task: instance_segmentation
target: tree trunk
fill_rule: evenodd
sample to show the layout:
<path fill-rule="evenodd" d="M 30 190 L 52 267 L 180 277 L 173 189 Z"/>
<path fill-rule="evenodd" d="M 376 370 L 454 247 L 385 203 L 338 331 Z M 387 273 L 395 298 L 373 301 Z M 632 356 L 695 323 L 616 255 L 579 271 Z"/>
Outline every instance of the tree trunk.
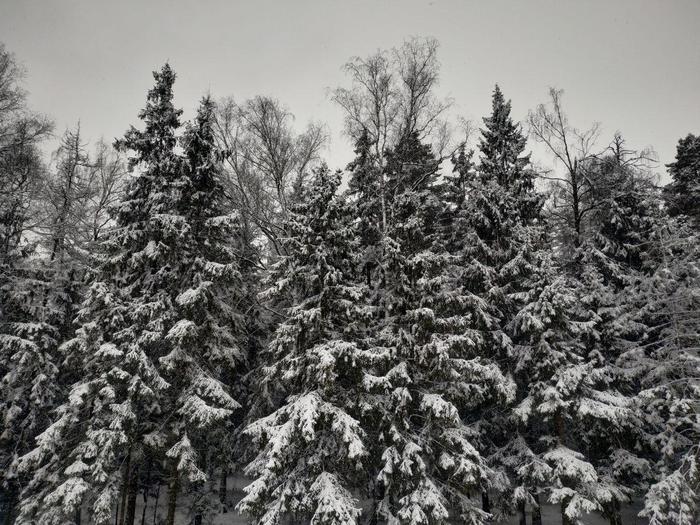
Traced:
<path fill-rule="evenodd" d="M 490 514 L 491 512 L 491 505 L 488 493 L 487 491 L 482 491 L 481 497 L 482 501 L 482 510 Z"/>
<path fill-rule="evenodd" d="M 606 507 L 605 512 L 608 518 L 609 525 L 622 525 L 622 522 L 620 508 L 620 502 L 616 499 L 609 503 Z"/>
<path fill-rule="evenodd" d="M 4 525 L 11 525 L 15 522 L 15 517 L 18 501 L 18 491 L 14 483 L 11 483 L 10 486 L 5 495 L 5 509 L 6 513 L 3 521 Z"/>
<path fill-rule="evenodd" d="M 158 483 L 156 490 L 153 515 L 153 525 L 157 525 L 158 508 L 158 504 L 161 485 Z"/>
<path fill-rule="evenodd" d="M 144 501 L 142 513 L 141 525 L 145 525 L 146 516 L 147 508 L 147 494 L 146 496 L 147 488 L 144 492 Z"/>
<path fill-rule="evenodd" d="M 124 525 L 134 525 L 135 518 L 136 500 L 138 492 L 138 477 L 139 470 L 138 465 L 133 465 L 130 477 L 127 492 L 127 502 L 126 509 L 124 513 Z"/>
<path fill-rule="evenodd" d="M 561 502 L 560 507 L 561 511 L 562 525 L 575 525 L 575 522 L 568 517 L 565 512 L 567 506 L 571 498 L 567 498 Z"/>
<path fill-rule="evenodd" d="M 122 475 L 121 500 L 120 504 L 118 504 L 116 513 L 115 522 L 116 525 L 124 525 L 124 518 L 126 507 L 128 489 L 131 472 L 131 448 L 127 451 L 127 455 L 124 470 Z"/>
<path fill-rule="evenodd" d="M 526 511 L 526 504 L 525 500 L 524 500 L 519 503 L 519 510 L 520 514 L 519 525 L 526 525 L 526 520 L 527 516 Z"/>
<path fill-rule="evenodd" d="M 175 513 L 180 482 L 179 473 L 177 470 L 177 466 L 174 462 L 172 471 L 172 475 L 169 488 L 168 501 L 168 510 L 167 514 L 166 525 L 174 525 Z"/>
<path fill-rule="evenodd" d="M 532 525 L 542 525 L 542 521 L 540 501 L 539 494 L 532 494 L 535 504 L 532 511 Z"/>
<path fill-rule="evenodd" d="M 385 492 L 383 484 L 375 479 L 375 480 L 371 482 L 372 507 L 369 525 L 377 525 L 382 517 L 380 514 L 380 506 L 381 502 L 384 498 Z"/>
<path fill-rule="evenodd" d="M 219 499 L 223 507 L 223 512 L 227 512 L 226 504 L 227 490 L 227 485 L 228 469 L 223 467 L 221 474 L 218 493 L 219 493 Z"/>
<path fill-rule="evenodd" d="M 147 465 L 146 473 L 143 485 L 143 507 L 142 514 L 141 525 L 145 525 L 146 514 L 148 498 L 148 493 L 151 483 L 152 460 L 153 459 L 149 458 Z"/>

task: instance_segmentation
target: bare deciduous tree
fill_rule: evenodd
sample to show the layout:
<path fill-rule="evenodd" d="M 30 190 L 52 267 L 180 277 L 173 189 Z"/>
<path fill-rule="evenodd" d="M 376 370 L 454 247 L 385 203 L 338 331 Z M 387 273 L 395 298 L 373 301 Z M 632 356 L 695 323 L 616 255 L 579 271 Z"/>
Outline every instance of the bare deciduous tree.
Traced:
<path fill-rule="evenodd" d="M 551 88 L 549 105 L 541 104 L 528 115 L 530 134 L 536 141 L 544 144 L 554 157 L 556 162 L 563 166 L 565 172 L 561 175 L 549 173 L 541 174 L 542 178 L 552 183 L 553 195 L 549 208 L 552 215 L 570 230 L 576 246 L 580 244 L 585 215 L 594 210 L 587 203 L 587 197 L 596 189 L 588 171 L 595 156 L 594 150 L 599 134 L 599 124 L 595 123 L 589 128 L 582 131 L 570 125 L 561 103 L 562 91 Z"/>
<path fill-rule="evenodd" d="M 21 85 L 23 70 L 17 63 L 13 55 L 0 44 L 0 250 L 4 256 L 20 244 L 27 229 L 28 211 L 40 187 L 40 183 L 44 168 L 38 148 L 39 143 L 50 135 L 53 125 L 45 116 L 32 113 L 26 106 L 26 94 Z"/>
<path fill-rule="evenodd" d="M 401 136 L 417 131 L 421 140 L 430 141 L 436 154 L 441 158 L 449 140 L 448 126 L 444 117 L 451 104 L 451 100 L 437 97 L 435 91 L 439 81 L 438 42 L 432 38 L 413 38 L 405 41 L 401 47 L 390 50 L 381 50 L 367 57 L 353 57 L 343 66 L 351 81 L 350 87 L 341 87 L 332 91 L 332 99 L 344 110 L 346 133 L 355 141 L 366 128 L 372 141 L 376 157 L 380 159 L 385 149 L 395 146 Z"/>
<path fill-rule="evenodd" d="M 562 174 L 545 171 L 539 176 L 550 184 L 551 196 L 548 205 L 548 210 L 553 220 L 561 226 L 560 234 L 565 243 L 578 247 L 598 225 L 598 218 L 604 211 L 610 199 L 615 197 L 617 191 L 627 191 L 627 181 L 631 177 L 651 183 L 652 176 L 650 170 L 656 162 L 656 154 L 650 147 L 639 151 L 628 148 L 621 133 L 617 131 L 608 146 L 598 150 L 597 143 L 600 129 L 597 123 L 582 131 L 570 125 L 561 103 L 562 90 L 550 89 L 550 101 L 548 105 L 541 104 L 529 113 L 528 120 L 531 135 L 551 152 L 556 162 L 565 168 Z"/>
<path fill-rule="evenodd" d="M 119 199 L 127 173 L 125 163 L 119 154 L 103 141 L 98 142 L 93 155 L 89 155 L 87 143 L 83 140 L 79 124 L 73 129 L 66 131 L 54 156 L 54 162 L 45 177 L 41 193 L 37 198 L 35 215 L 38 219 L 32 230 L 43 239 L 45 248 L 51 260 L 67 258 L 85 265 L 88 254 L 99 251 L 95 245 L 102 238 L 112 221 L 110 208 Z"/>
<path fill-rule="evenodd" d="M 275 251 L 280 252 L 279 236 L 283 233 L 282 225 L 287 215 L 290 203 L 299 195 L 311 170 L 320 161 L 320 153 L 327 141 L 327 134 L 324 126 L 310 122 L 302 133 L 296 132 L 293 127 L 293 115 L 276 100 L 268 97 L 259 96 L 238 105 L 231 97 L 222 100 L 217 106 L 217 138 L 224 155 L 227 178 L 226 186 L 234 205 L 241 213 L 244 227 L 256 228 L 268 239 Z"/>
<path fill-rule="evenodd" d="M 86 208 L 88 212 L 83 220 L 84 224 L 82 228 L 87 242 L 97 242 L 101 239 L 112 223 L 112 208 L 120 199 L 127 176 L 127 168 L 125 160 L 112 146 L 103 140 L 96 143 L 90 175 L 89 191 L 87 197 Z"/>

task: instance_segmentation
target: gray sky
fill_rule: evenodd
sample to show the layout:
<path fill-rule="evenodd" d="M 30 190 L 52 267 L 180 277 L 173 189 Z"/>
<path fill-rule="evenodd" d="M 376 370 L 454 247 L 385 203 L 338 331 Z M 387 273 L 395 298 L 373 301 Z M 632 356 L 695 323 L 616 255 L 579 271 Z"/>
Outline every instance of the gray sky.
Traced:
<path fill-rule="evenodd" d="M 435 36 L 441 43 L 441 93 L 455 98 L 457 113 L 476 120 L 489 112 L 492 87 L 497 82 L 512 101 L 514 117 L 523 120 L 529 109 L 546 100 L 549 85 L 565 89 L 564 105 L 573 124 L 584 128 L 594 121 L 602 122 L 604 142 L 619 128 L 633 147 L 654 146 L 663 164 L 672 161 L 677 140 L 689 132 L 700 133 L 700 0 L 530 1 L 390 1 L 316 0 L 194 1 L 0 0 L 0 39 L 26 66 L 31 106 L 54 117 L 59 133 L 80 119 L 87 137 L 114 139 L 134 123 L 152 81 L 151 72 L 168 59 L 177 72 L 176 101 L 190 115 L 199 97 L 209 89 L 216 96 L 233 95 L 238 101 L 257 94 L 275 95 L 296 115 L 300 129 L 310 118 L 328 124 L 332 141 L 326 156 L 331 167 L 343 167 L 351 158 L 351 148 L 342 134 L 342 114 L 327 97 L 327 88 L 347 83 L 340 66 L 352 55 L 364 56 L 380 48 L 396 47 L 408 36 Z"/>

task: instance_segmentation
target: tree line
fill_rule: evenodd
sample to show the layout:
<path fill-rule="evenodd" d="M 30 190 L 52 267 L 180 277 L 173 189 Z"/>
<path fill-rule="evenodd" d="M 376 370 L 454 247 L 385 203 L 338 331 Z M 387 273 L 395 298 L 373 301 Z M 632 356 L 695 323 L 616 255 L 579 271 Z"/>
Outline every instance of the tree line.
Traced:
<path fill-rule="evenodd" d="M 700 277 L 698 235 L 700 220 L 700 137 L 690 134 L 678 141 L 676 160 L 667 166 L 670 184 L 658 186 L 654 151 L 632 149 L 619 132 L 602 148 L 597 125 L 581 130 L 568 122 L 559 90 L 529 113 L 524 128 L 512 118 L 510 102 L 496 85 L 489 114 L 456 145 L 447 116 L 451 101 L 435 94 L 440 76 L 436 40 L 412 39 L 395 49 L 352 59 L 344 66 L 350 82 L 330 94 L 343 112 L 355 156 L 345 169 L 333 171 L 322 161 L 326 127 L 313 122 L 300 132 L 292 126 L 292 114 L 275 99 L 259 96 L 243 103 L 204 96 L 189 123 L 172 101 L 176 74 L 167 63 L 156 73 L 138 124 L 114 142 L 90 147 L 78 126 L 66 132 L 49 160 L 41 147 L 52 135 L 52 122 L 29 109 L 17 61 L 0 47 L 0 480 L 7 524 L 157 524 L 147 504 L 160 501 L 166 525 L 174 525 L 178 511 L 199 525 L 232 508 L 228 484 L 233 474 L 244 474 L 249 481 L 236 508 L 255 524 L 479 524 L 518 515 L 521 525 L 542 525 L 541 505 L 556 504 L 564 525 L 580 524 L 587 513 L 599 513 L 613 525 L 622 525 L 622 508 L 643 499 L 641 515 L 654 525 L 692 525 L 700 519 Z M 532 165 L 527 140 L 541 143 L 557 162 L 550 171 Z"/>

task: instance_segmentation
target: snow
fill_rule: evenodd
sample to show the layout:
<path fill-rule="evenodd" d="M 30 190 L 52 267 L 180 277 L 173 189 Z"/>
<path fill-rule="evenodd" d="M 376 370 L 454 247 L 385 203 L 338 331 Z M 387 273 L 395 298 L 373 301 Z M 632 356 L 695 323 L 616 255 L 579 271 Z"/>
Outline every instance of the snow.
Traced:
<path fill-rule="evenodd" d="M 230 475 L 227 480 L 227 504 L 212 516 L 204 516 L 203 525 L 250 525 L 251 520 L 235 510 L 235 506 L 246 493 L 242 490 L 250 485 L 250 479 L 240 475 Z M 159 523 L 158 517 L 165 519 L 167 507 L 167 486 L 162 486 L 159 491 L 159 497 L 157 503 L 152 496 L 146 504 L 146 524 Z M 626 525 L 646 525 L 649 521 L 637 515 L 641 509 L 641 503 L 637 502 L 632 505 L 626 505 L 622 507 L 622 523 Z M 192 518 L 188 510 L 191 506 L 189 496 L 183 495 L 179 499 L 181 504 L 176 511 L 175 525 L 190 525 Z M 542 519 L 544 525 L 561 525 L 560 509 L 558 505 L 544 504 L 542 508 Z M 608 525 L 608 521 L 598 514 L 592 513 L 583 516 L 581 520 L 584 525 Z M 507 519 L 493 522 L 494 525 L 518 525 L 519 516 L 512 516 Z M 136 516 L 141 516 L 144 509 L 143 500 L 140 496 L 137 500 L 137 509 Z M 370 502 L 357 503 L 366 512 L 370 507 Z M 528 523 L 531 523 L 531 509 L 528 508 Z M 292 525 L 288 520 L 284 525 Z M 154 513 L 156 517 L 154 522 Z"/>

